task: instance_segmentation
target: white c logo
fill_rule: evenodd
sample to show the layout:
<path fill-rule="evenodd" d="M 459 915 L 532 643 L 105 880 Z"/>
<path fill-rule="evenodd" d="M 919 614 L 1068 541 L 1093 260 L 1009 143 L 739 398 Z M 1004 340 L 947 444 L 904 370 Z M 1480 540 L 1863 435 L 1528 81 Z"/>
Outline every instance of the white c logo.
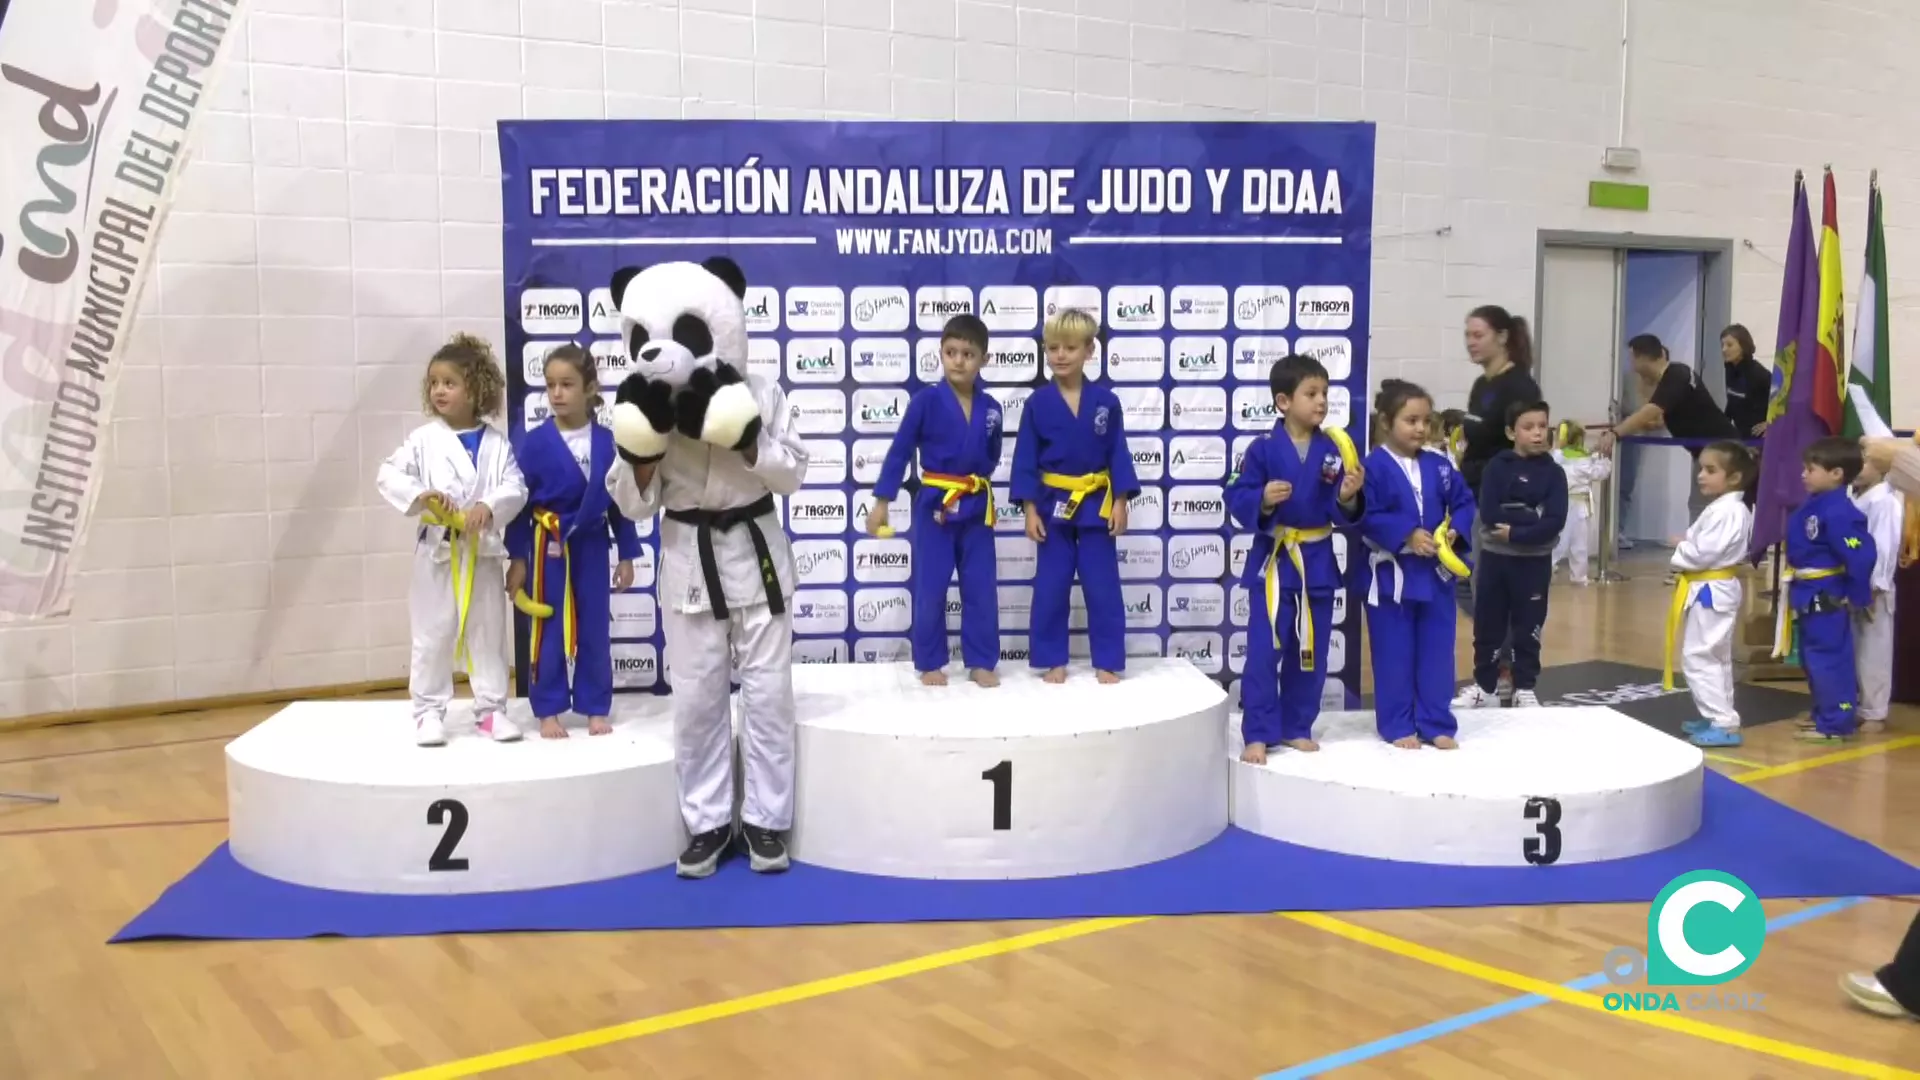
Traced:
<path fill-rule="evenodd" d="M 1658 938 L 1661 949 L 1674 965 L 1694 976 L 1713 977 L 1727 974 L 1747 961 L 1737 948 L 1730 945 L 1711 955 L 1705 955 L 1693 950 L 1683 931 L 1686 918 L 1694 907 L 1707 903 L 1716 904 L 1731 912 L 1737 910 L 1746 898 L 1740 889 L 1721 881 L 1699 880 L 1681 887 L 1669 897 L 1658 917 Z"/>

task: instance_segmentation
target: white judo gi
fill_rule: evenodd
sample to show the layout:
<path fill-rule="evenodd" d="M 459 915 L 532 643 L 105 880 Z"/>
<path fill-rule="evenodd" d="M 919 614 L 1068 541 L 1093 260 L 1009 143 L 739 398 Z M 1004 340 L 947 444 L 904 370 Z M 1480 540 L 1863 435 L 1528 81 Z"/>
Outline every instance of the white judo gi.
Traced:
<path fill-rule="evenodd" d="M 1740 720 L 1734 705 L 1732 644 L 1743 599 L 1743 583 L 1736 577 L 1692 584 L 1687 597 L 1682 634 L 1681 669 L 1700 716 L 1722 730 L 1739 730 Z M 1754 521 L 1742 492 L 1734 491 L 1715 498 L 1692 524 L 1671 558 L 1671 569 L 1680 574 L 1737 567 L 1746 560 Z"/>
<path fill-rule="evenodd" d="M 785 396 L 779 385 L 747 376 L 763 420 L 751 466 L 744 455 L 675 434 L 644 491 L 635 481 L 633 467 L 624 460 L 608 472 L 607 486 L 621 513 L 638 522 L 662 510 L 657 595 L 662 612 L 666 661 L 674 700 L 677 773 L 686 827 L 695 836 L 732 822 L 734 790 L 730 682 L 738 674 L 742 709 L 741 741 L 745 772 L 743 822 L 782 833 L 791 827 L 793 815 L 795 707 L 792 679 L 792 601 L 796 577 L 791 548 L 772 498 L 796 493 L 808 468 L 808 451 L 792 424 Z M 707 538 L 712 562 L 702 562 L 702 534 Z M 722 614 L 717 617 L 712 592 L 717 583 Z M 702 515 L 723 515 L 703 527 Z"/>
<path fill-rule="evenodd" d="M 1873 603 L 1866 611 L 1856 611 L 1853 616 L 1858 687 L 1858 717 L 1862 722 L 1886 720 L 1890 705 L 1894 641 L 1895 579 L 1904 526 L 1904 497 L 1883 481 L 1861 493 L 1853 494 L 1853 501 L 1867 517 L 1868 529 L 1878 549 L 1872 576 Z"/>
<path fill-rule="evenodd" d="M 1598 496 L 1597 485 L 1611 474 L 1611 459 L 1590 453 L 1571 458 L 1560 450 L 1553 450 L 1553 457 L 1565 473 L 1568 487 L 1568 508 L 1566 522 L 1553 554 L 1554 566 L 1567 559 L 1570 581 L 1585 585 L 1589 579 L 1589 562 L 1592 540 L 1595 529 L 1594 501 Z"/>
<path fill-rule="evenodd" d="M 385 500 L 403 513 L 419 514 L 413 503 L 429 491 L 444 494 L 460 512 L 484 502 L 492 512 L 493 524 L 479 540 L 466 625 L 467 665 L 477 718 L 505 709 L 508 691 L 504 528 L 524 507 L 528 492 L 506 437 L 490 425 L 483 425 L 477 460 L 469 455 L 457 432 L 437 418 L 413 430 L 377 471 L 377 489 Z M 453 693 L 453 666 L 460 628 L 449 530 L 421 523 L 417 529 L 409 598 L 412 643 L 409 686 L 415 720 L 443 718 Z"/>

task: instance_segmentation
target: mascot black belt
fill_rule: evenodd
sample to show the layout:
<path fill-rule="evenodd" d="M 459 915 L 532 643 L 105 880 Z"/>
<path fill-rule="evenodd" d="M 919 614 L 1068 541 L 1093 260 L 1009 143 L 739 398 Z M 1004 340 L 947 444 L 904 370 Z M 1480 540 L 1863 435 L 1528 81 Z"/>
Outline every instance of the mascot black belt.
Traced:
<path fill-rule="evenodd" d="M 756 519 L 775 511 L 774 497 L 769 494 L 748 505 L 725 510 L 665 510 L 664 515 L 670 520 L 695 527 L 697 547 L 703 576 L 715 619 L 724 621 L 730 616 L 713 546 L 713 531 L 725 531 L 744 524 L 752 543 L 764 592 L 771 614 L 785 614 L 784 599 L 765 534 Z"/>

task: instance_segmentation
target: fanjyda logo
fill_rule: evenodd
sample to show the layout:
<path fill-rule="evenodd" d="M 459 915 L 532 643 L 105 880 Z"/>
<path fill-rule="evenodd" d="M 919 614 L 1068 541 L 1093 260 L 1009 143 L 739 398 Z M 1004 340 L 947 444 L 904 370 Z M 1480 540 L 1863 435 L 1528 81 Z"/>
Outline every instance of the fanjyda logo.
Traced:
<path fill-rule="evenodd" d="M 1702 870 L 1682 875 L 1669 882 L 1656 897 L 1648 915 L 1648 943 L 1646 957 L 1625 946 L 1609 951 L 1603 969 L 1608 982 L 1621 990 L 1605 993 L 1602 1004 L 1609 1011 L 1681 1011 L 1679 996 L 1670 991 L 1630 991 L 1643 974 L 1648 987 L 1717 986 L 1738 977 L 1759 958 L 1766 934 L 1766 918 L 1758 897 L 1741 879 L 1720 871 Z M 1689 1011 L 1762 1010 L 1764 994 L 1689 993 L 1684 1007 Z"/>

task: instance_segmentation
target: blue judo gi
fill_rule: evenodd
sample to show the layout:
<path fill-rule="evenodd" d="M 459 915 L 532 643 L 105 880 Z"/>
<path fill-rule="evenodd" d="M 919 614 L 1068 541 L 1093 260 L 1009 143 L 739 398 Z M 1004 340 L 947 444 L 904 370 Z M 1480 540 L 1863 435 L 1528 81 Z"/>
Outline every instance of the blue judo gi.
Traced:
<path fill-rule="evenodd" d="M 610 429 L 591 423 L 589 462 L 579 461 L 553 419 L 529 433 L 516 455 L 529 492 L 526 507 L 506 529 L 505 542 L 510 558 L 527 561 L 529 598 L 554 608 L 552 617 L 533 620 L 530 703 L 536 717 L 556 717 L 570 710 L 581 716 L 606 716 L 611 712 L 613 683 L 610 644 L 609 544 L 616 546 L 621 560 L 637 559 L 641 549 L 637 530 L 612 503 L 606 483 L 607 471 L 619 461 Z M 568 661 L 574 664 L 570 688 Z"/>
<path fill-rule="evenodd" d="M 1068 406 L 1056 383 L 1049 382 L 1029 396 L 1015 448 L 1009 496 L 1018 504 L 1033 503 L 1046 525 L 1046 539 L 1039 545 L 1030 630 L 1030 664 L 1040 670 L 1067 664 L 1071 585 L 1077 570 L 1086 604 L 1091 661 L 1095 669 L 1117 673 L 1125 669 L 1125 618 L 1115 541 L 1109 530 L 1113 500 L 1131 500 L 1140 490 L 1126 438 L 1121 402 L 1107 385 L 1084 380 L 1077 414 Z"/>
<path fill-rule="evenodd" d="M 961 598 L 961 639 L 963 659 L 967 669 L 994 670 L 999 656 L 997 569 L 991 477 L 999 461 L 1003 438 L 1003 414 L 997 399 L 975 390 L 969 416 L 952 386 L 944 381 L 915 394 L 887 453 L 874 489 L 875 498 L 889 502 L 897 497 L 910 464 L 917 452 L 922 484 L 913 499 L 909 538 L 912 555 L 912 658 L 917 671 L 942 670 L 949 657 L 946 630 L 946 594 L 957 568 Z"/>
<path fill-rule="evenodd" d="M 1442 454 L 1420 452 L 1415 459 L 1421 480 L 1417 493 L 1399 456 L 1384 447 L 1374 449 L 1366 459 L 1365 508 L 1360 530 L 1369 553 L 1370 580 L 1367 607 L 1378 733 L 1387 742 L 1415 734 L 1423 741 L 1456 734 L 1457 723 L 1450 706 L 1454 685 L 1457 618 L 1453 602 L 1453 578 L 1434 556 L 1418 556 L 1405 549 L 1409 537 L 1417 528 L 1436 535 L 1443 521 L 1460 537 L 1472 535 L 1476 500 L 1462 477 Z M 1453 549 L 1461 554 L 1458 538 Z"/>
<path fill-rule="evenodd" d="M 1343 582 L 1331 540 L 1334 525 L 1356 521 L 1338 506 L 1338 488 L 1345 472 L 1336 446 L 1325 434 L 1315 431 L 1302 458 L 1281 424 L 1246 448 L 1239 472 L 1229 479 L 1227 507 L 1236 526 L 1256 532 L 1241 579 L 1252 598 L 1245 671 L 1241 685 L 1244 741 L 1268 745 L 1311 737 L 1327 675 L 1327 645 L 1333 617 L 1333 595 Z M 1268 513 L 1261 510 L 1266 484 L 1283 480 L 1293 485 L 1289 497 Z M 1302 605 L 1310 617 L 1303 626 Z"/>
<path fill-rule="evenodd" d="M 1820 734 L 1851 735 L 1857 728 L 1857 678 L 1851 610 L 1867 610 L 1872 604 L 1871 582 L 1877 551 L 1864 514 L 1852 501 L 1844 488 L 1812 495 L 1790 516 L 1786 531 L 1786 560 L 1792 575 L 1788 595 L 1792 616 L 1800 631 L 1799 651 L 1813 699 L 1812 717 Z"/>

